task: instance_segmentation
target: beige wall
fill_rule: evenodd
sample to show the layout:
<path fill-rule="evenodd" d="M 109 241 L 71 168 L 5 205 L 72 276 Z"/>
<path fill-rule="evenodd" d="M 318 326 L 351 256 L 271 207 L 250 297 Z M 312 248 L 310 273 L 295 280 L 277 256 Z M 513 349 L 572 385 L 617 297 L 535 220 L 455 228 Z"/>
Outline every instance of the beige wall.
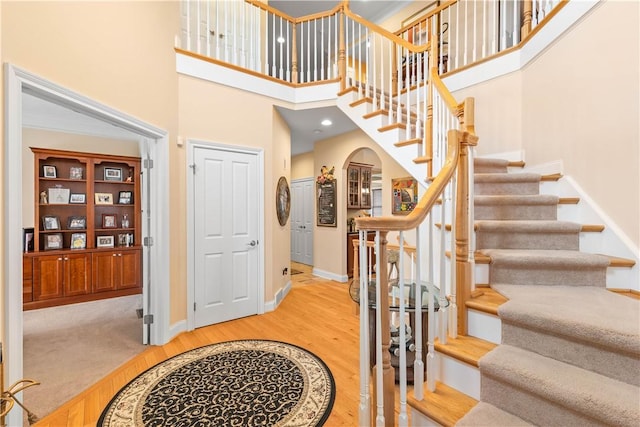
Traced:
<path fill-rule="evenodd" d="M 265 300 L 271 300 L 286 278 L 282 276 L 282 269 L 289 266 L 290 246 L 289 223 L 284 227 L 279 226 L 275 209 L 275 191 L 279 177 L 284 176 L 290 181 L 290 140 L 289 131 L 281 117 L 275 113 L 272 99 L 256 95 L 237 89 L 208 82 L 179 74 L 179 133 L 184 138 L 259 149 L 263 150 L 264 154 L 265 240 L 262 244 L 265 249 Z M 186 206 L 186 196 L 184 192 L 174 198 L 178 205 Z M 184 159 L 186 144 L 180 151 L 180 156 Z M 185 290 L 175 298 L 185 299 Z"/>
<path fill-rule="evenodd" d="M 314 154 L 311 150 L 311 152 L 304 153 L 291 157 L 291 179 L 293 180 L 313 177 L 319 175 L 319 170 L 317 173 L 314 169 Z"/>
<path fill-rule="evenodd" d="M 604 1 L 576 27 L 572 29 L 546 52 L 523 70 L 523 125 L 522 140 L 529 164 L 541 164 L 559 159 L 563 161 L 565 174 L 570 175 L 626 234 L 636 246 L 640 246 L 640 163 L 639 159 L 640 75 L 640 2 Z"/>
<path fill-rule="evenodd" d="M 314 227 L 314 268 L 339 276 L 346 275 L 346 235 L 347 231 L 346 184 L 346 167 L 353 158 L 366 159 L 357 153 L 364 148 L 368 149 L 376 155 L 383 174 L 382 185 L 383 215 L 391 215 L 391 179 L 409 176 L 408 172 L 403 168 L 378 145 L 359 129 L 336 137 L 316 142 L 314 151 L 315 163 L 314 169 L 319 173 L 321 166 L 325 165 L 329 167 L 335 166 L 335 175 L 337 179 L 337 194 L 338 206 L 337 227 Z M 370 153 L 365 155 L 371 164 L 374 160 Z M 390 234 L 388 239 L 391 243 L 396 241 L 395 237 Z"/>
<path fill-rule="evenodd" d="M 169 152 L 171 181 L 170 192 L 172 197 L 184 193 L 184 163 L 176 146 L 178 95 L 175 67 L 174 38 L 179 32 L 179 2 L 19 2 L 2 2 L 0 33 L 2 60 L 55 83 L 165 130 L 169 133 Z M 172 203 L 170 212 L 171 248 L 170 282 L 172 287 L 172 297 L 177 295 L 182 298 L 171 302 L 171 323 L 184 318 L 184 307 L 176 313 L 176 306 L 184 300 L 185 265 L 184 222 L 183 204 Z"/>

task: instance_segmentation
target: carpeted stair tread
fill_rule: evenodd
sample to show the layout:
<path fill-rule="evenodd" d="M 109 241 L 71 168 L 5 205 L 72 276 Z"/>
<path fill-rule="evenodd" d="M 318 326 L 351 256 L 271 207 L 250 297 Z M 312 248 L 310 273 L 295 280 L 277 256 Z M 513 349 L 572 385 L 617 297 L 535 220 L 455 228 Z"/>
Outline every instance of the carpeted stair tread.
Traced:
<path fill-rule="evenodd" d="M 539 190 L 541 175 L 532 173 L 474 173 L 474 193 L 477 195 L 530 195 L 539 194 Z"/>
<path fill-rule="evenodd" d="M 500 283 L 522 285 L 557 285 L 606 287 L 606 272 L 610 262 L 609 258 L 605 256 L 585 253 L 573 250 L 515 249 L 482 249 L 478 251 L 490 257 L 489 276 L 490 283 Z"/>
<path fill-rule="evenodd" d="M 481 401 L 464 416 L 456 425 L 460 427 L 494 426 L 515 427 L 520 427 L 533 426 L 533 425 L 514 415 L 502 410 L 491 404 Z"/>
<path fill-rule="evenodd" d="M 546 220 L 476 220 L 475 224 L 476 232 L 476 245 L 478 249 L 494 248 L 507 249 L 533 249 L 578 250 L 581 225 L 573 222 Z"/>
<path fill-rule="evenodd" d="M 474 183 L 492 183 L 515 182 L 534 182 L 539 183 L 541 179 L 541 175 L 534 173 L 518 173 L 508 174 L 498 173 L 480 173 L 476 172 L 474 175 Z"/>
<path fill-rule="evenodd" d="M 474 214 L 476 220 L 515 220 L 519 219 L 524 220 L 553 220 L 557 219 L 557 213 L 558 205 L 560 200 L 558 196 L 550 195 L 545 195 L 534 194 L 530 195 L 477 195 L 474 199 Z"/>
<path fill-rule="evenodd" d="M 551 423 L 557 425 L 576 424 L 576 420 L 590 419 L 603 424 L 633 426 L 640 425 L 640 412 L 637 407 L 640 400 L 640 388 L 569 364 L 509 345 L 501 345 L 480 360 L 480 367 L 483 377 L 486 375 L 488 380 L 483 382 L 481 391 L 482 401 L 494 404 L 534 424 L 545 425 Z M 520 399 L 508 402 L 501 401 L 505 391 L 511 393 L 522 392 L 533 398 L 524 402 Z M 537 405 L 541 400 L 552 405 L 548 408 Z"/>
<path fill-rule="evenodd" d="M 477 173 L 506 173 L 508 170 L 509 161 L 503 159 L 487 158 L 474 158 L 474 171 Z"/>

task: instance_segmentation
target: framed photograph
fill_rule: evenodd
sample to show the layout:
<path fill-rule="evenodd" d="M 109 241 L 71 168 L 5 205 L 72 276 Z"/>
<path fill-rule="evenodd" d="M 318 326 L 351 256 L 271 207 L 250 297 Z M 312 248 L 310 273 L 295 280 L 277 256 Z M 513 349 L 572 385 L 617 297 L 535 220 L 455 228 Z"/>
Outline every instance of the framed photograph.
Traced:
<path fill-rule="evenodd" d="M 122 247 L 126 247 L 130 246 L 129 239 L 129 234 L 119 234 L 118 237 L 118 246 Z"/>
<path fill-rule="evenodd" d="M 113 168 L 105 167 L 104 170 L 104 180 L 107 181 L 122 181 L 122 169 L 118 168 Z"/>
<path fill-rule="evenodd" d="M 114 236 L 97 236 L 96 248 L 97 247 L 114 247 Z"/>
<path fill-rule="evenodd" d="M 418 188 L 417 181 L 411 177 L 406 178 L 392 179 L 392 214 L 408 214 L 414 209 L 418 202 Z"/>
<path fill-rule="evenodd" d="M 30 252 L 34 251 L 34 229 L 35 228 L 32 227 L 28 228 L 23 228 L 23 251 L 26 252 Z"/>
<path fill-rule="evenodd" d="M 133 196 L 133 192 L 131 191 L 120 191 L 119 193 L 118 204 L 131 204 L 133 200 L 132 198 Z"/>
<path fill-rule="evenodd" d="M 84 216 L 70 216 L 68 219 L 68 229 L 86 229 L 86 217 Z"/>
<path fill-rule="evenodd" d="M 81 167 L 70 167 L 70 175 L 69 173 L 70 179 L 75 179 L 79 180 L 83 179 L 83 168 Z"/>
<path fill-rule="evenodd" d="M 43 165 L 43 177 L 46 178 L 57 178 L 57 171 L 56 166 L 50 165 Z"/>
<path fill-rule="evenodd" d="M 52 234 L 46 234 L 44 237 L 44 250 L 48 250 L 63 249 L 63 238 L 62 233 L 54 233 Z"/>
<path fill-rule="evenodd" d="M 95 204 L 98 205 L 112 205 L 113 203 L 113 195 L 110 193 L 95 193 Z"/>
<path fill-rule="evenodd" d="M 74 233 L 71 235 L 71 239 L 70 248 L 73 249 L 85 249 L 86 247 L 86 233 Z"/>
<path fill-rule="evenodd" d="M 115 214 L 103 214 L 102 217 L 102 228 L 117 228 L 117 215 Z"/>
<path fill-rule="evenodd" d="M 43 229 L 46 230 L 60 230 L 60 225 L 59 218 L 56 216 L 50 216 L 46 215 L 42 217 L 43 225 Z"/>
<path fill-rule="evenodd" d="M 48 204 L 68 204 L 70 197 L 70 189 L 66 188 L 57 187 L 53 187 L 48 189 Z"/>
<path fill-rule="evenodd" d="M 82 193 L 71 193 L 70 196 L 69 203 L 74 204 L 85 204 L 86 202 L 86 194 Z"/>

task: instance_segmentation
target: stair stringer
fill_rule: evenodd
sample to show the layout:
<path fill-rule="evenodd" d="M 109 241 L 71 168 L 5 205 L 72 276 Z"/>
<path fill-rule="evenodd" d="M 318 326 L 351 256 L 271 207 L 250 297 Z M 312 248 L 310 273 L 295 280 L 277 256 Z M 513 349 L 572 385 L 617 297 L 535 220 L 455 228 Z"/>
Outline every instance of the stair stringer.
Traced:
<path fill-rule="evenodd" d="M 368 119 L 363 118 L 363 115 L 368 113 L 366 103 L 360 104 L 354 108 L 349 105 L 356 100 L 356 92 L 350 91 L 337 97 L 336 104 L 352 121 L 374 141 L 390 156 L 395 160 L 413 177 L 419 182 L 423 189 L 427 188 L 425 182 L 427 171 L 424 164 L 417 164 L 413 162 L 414 158 L 418 157 L 416 146 L 398 147 L 394 145 L 396 143 L 405 139 L 403 135 L 404 129 L 398 129 L 381 132 L 378 129 L 384 125 L 382 116 L 378 116 Z"/>

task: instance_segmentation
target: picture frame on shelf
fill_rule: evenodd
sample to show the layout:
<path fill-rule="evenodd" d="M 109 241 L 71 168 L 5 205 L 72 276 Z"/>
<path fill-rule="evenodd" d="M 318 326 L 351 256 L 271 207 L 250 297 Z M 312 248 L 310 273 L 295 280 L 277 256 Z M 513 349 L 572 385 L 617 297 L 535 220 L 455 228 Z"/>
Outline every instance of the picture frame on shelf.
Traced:
<path fill-rule="evenodd" d="M 104 174 L 103 179 L 106 181 L 122 181 L 122 169 L 120 168 L 106 167 L 104 169 Z"/>
<path fill-rule="evenodd" d="M 133 192 L 131 191 L 120 191 L 119 193 L 118 204 L 131 204 L 133 200 Z"/>
<path fill-rule="evenodd" d="M 34 235 L 35 229 L 32 227 L 26 227 L 28 228 L 23 228 L 23 251 L 26 252 L 30 252 L 34 251 Z"/>
<path fill-rule="evenodd" d="M 117 228 L 117 215 L 115 214 L 103 214 L 102 217 L 102 228 Z"/>
<path fill-rule="evenodd" d="M 58 216 L 46 215 L 42 217 L 43 226 L 43 230 L 47 231 L 50 230 L 60 230 L 60 222 Z"/>
<path fill-rule="evenodd" d="M 86 194 L 84 193 L 72 193 L 70 194 L 69 203 L 72 204 L 85 204 L 86 202 Z"/>
<path fill-rule="evenodd" d="M 86 229 L 86 217 L 84 216 L 70 216 L 68 219 L 68 229 Z"/>
<path fill-rule="evenodd" d="M 70 171 L 69 175 L 70 179 L 81 180 L 83 179 L 83 175 L 84 169 L 81 167 L 70 167 Z"/>
<path fill-rule="evenodd" d="M 86 247 L 86 233 L 74 233 L 71 235 L 71 239 L 70 248 L 73 249 L 85 249 Z"/>
<path fill-rule="evenodd" d="M 53 233 L 44 235 L 44 250 L 56 250 L 63 249 L 63 237 L 62 233 Z"/>
<path fill-rule="evenodd" d="M 113 194 L 109 193 L 95 193 L 95 204 L 98 205 L 112 205 L 113 203 Z"/>
<path fill-rule="evenodd" d="M 70 189 L 68 188 L 56 187 L 52 187 L 48 189 L 48 204 L 69 204 L 70 196 Z"/>
<path fill-rule="evenodd" d="M 57 178 L 57 170 L 56 166 L 52 165 L 43 165 L 43 177 L 46 178 Z"/>
<path fill-rule="evenodd" d="M 97 236 L 96 239 L 96 247 L 101 248 L 109 247 L 112 248 L 114 247 L 114 236 L 112 235 L 106 235 L 102 236 Z"/>

